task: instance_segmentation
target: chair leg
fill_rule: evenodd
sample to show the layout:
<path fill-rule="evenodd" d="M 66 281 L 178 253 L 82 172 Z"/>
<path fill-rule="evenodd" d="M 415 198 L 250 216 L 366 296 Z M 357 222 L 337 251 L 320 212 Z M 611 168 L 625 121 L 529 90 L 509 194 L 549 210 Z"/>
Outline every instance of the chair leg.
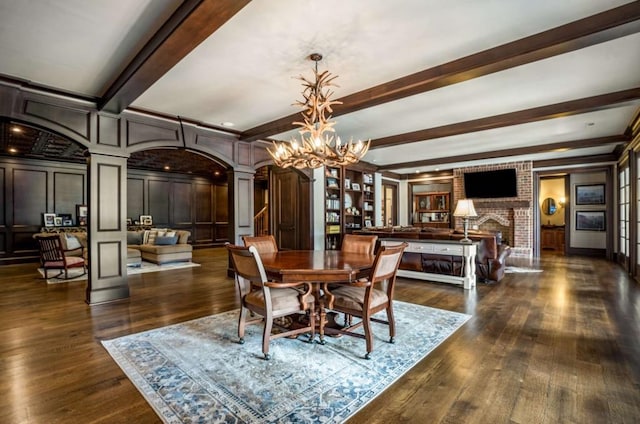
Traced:
<path fill-rule="evenodd" d="M 364 359 L 370 359 L 370 354 L 373 350 L 373 335 L 372 331 L 370 318 L 368 314 L 365 314 L 362 318 L 363 325 L 366 342 L 366 346 L 367 352 Z"/>
<path fill-rule="evenodd" d="M 311 332 L 309 342 L 312 343 L 315 339 L 315 313 L 313 310 L 309 310 L 308 313 L 310 326 L 311 328 Z"/>
<path fill-rule="evenodd" d="M 269 349 L 269 345 L 271 333 L 273 325 L 273 318 L 268 318 L 270 319 L 265 318 L 264 323 L 263 342 L 263 346 L 262 348 L 265 360 L 270 360 Z"/>
<path fill-rule="evenodd" d="M 389 328 L 389 343 L 395 343 L 395 321 L 392 304 L 390 303 L 387 308 L 386 311 Z"/>
<path fill-rule="evenodd" d="M 238 325 L 238 332 L 239 342 L 240 344 L 244 344 L 245 322 L 246 318 L 247 310 L 246 308 L 242 306 L 240 310 L 239 320 Z"/>

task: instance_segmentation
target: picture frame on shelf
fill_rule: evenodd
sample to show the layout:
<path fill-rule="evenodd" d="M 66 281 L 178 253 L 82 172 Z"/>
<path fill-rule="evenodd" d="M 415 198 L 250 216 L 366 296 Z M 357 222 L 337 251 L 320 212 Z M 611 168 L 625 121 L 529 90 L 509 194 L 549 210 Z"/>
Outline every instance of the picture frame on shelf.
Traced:
<path fill-rule="evenodd" d="M 327 178 L 327 188 L 334 189 L 339 189 L 339 186 L 337 180 L 333 178 Z"/>
<path fill-rule="evenodd" d="M 344 182 L 345 186 L 345 189 L 351 189 L 351 182 L 349 178 L 345 178 Z"/>
<path fill-rule="evenodd" d="M 132 218 L 126 218 L 126 225 L 128 226 L 133 225 L 133 221 Z"/>
<path fill-rule="evenodd" d="M 63 218 L 59 216 L 55 216 L 54 219 L 54 226 L 63 226 Z"/>
<path fill-rule="evenodd" d="M 57 214 L 57 217 L 60 217 L 62 220 L 62 224 L 60 225 L 67 226 L 73 226 L 73 223 L 72 214 Z M 71 222 L 71 224 L 68 224 L 68 222 Z"/>
<path fill-rule="evenodd" d="M 76 211 L 77 225 L 80 226 L 86 226 L 87 224 L 88 210 L 88 206 L 83 204 L 77 204 L 76 207 Z"/>
<path fill-rule="evenodd" d="M 360 187 L 359 183 L 352 183 L 352 185 L 351 186 L 354 191 L 360 191 Z"/>
<path fill-rule="evenodd" d="M 606 231 L 606 218 L 605 211 L 576 211 L 576 231 Z"/>
<path fill-rule="evenodd" d="M 338 178 L 338 170 L 335 168 L 330 168 L 329 171 L 329 175 L 333 178 Z"/>
<path fill-rule="evenodd" d="M 587 185 L 575 185 L 575 193 L 576 205 L 605 205 L 605 184 L 591 184 Z"/>
<path fill-rule="evenodd" d="M 54 213 L 43 213 L 43 222 L 45 227 L 54 227 L 55 225 L 55 220 L 56 214 Z"/>
<path fill-rule="evenodd" d="M 139 217 L 140 225 L 153 225 L 153 220 L 151 215 L 140 215 Z"/>

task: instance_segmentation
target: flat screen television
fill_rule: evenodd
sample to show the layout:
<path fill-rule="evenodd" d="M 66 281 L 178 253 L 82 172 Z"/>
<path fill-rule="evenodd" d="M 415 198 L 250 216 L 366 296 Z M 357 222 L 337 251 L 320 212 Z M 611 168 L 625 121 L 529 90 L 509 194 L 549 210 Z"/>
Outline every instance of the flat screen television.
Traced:
<path fill-rule="evenodd" d="M 490 171 L 464 173 L 464 182 L 465 196 L 468 198 L 494 198 L 517 197 L 517 177 L 515 169 L 502 169 Z"/>

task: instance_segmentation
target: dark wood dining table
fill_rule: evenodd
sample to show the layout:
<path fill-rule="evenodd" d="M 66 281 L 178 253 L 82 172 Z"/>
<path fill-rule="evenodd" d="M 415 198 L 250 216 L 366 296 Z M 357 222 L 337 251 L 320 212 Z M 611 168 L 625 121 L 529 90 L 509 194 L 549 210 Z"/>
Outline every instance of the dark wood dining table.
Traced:
<path fill-rule="evenodd" d="M 259 254 L 269 279 L 276 281 L 289 282 L 307 282 L 312 284 L 315 303 L 315 309 L 318 316 L 320 342 L 324 344 L 324 327 L 327 321 L 323 294 L 329 293 L 328 285 L 332 283 L 349 283 L 367 275 L 374 262 L 375 256 L 366 254 L 332 250 L 322 251 L 298 250 L 291 250 Z"/>

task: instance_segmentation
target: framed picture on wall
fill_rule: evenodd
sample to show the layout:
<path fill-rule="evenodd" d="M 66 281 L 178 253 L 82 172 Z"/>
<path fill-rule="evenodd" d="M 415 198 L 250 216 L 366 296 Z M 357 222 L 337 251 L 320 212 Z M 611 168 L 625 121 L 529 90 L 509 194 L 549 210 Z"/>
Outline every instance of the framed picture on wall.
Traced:
<path fill-rule="evenodd" d="M 576 211 L 576 230 L 585 231 L 606 231 L 606 226 L 605 211 Z"/>
<path fill-rule="evenodd" d="M 576 205 L 596 205 L 605 204 L 605 184 L 592 184 L 590 185 L 576 185 Z"/>
<path fill-rule="evenodd" d="M 53 213 L 44 213 L 43 216 L 44 227 L 51 227 L 55 226 L 55 219 L 56 215 Z"/>

